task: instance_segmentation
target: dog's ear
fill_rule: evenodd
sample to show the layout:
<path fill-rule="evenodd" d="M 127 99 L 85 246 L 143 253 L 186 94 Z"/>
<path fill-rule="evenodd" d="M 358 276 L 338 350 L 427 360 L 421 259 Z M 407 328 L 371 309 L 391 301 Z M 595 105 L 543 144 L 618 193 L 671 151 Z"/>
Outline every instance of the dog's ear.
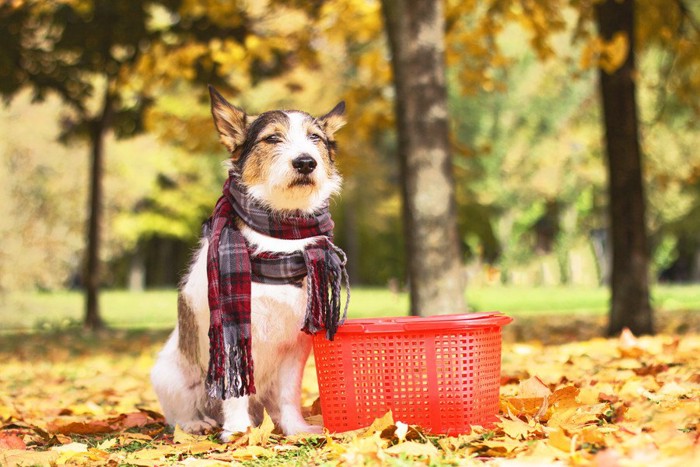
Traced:
<path fill-rule="evenodd" d="M 220 136 L 220 140 L 230 153 L 234 160 L 240 156 L 240 149 L 245 140 L 247 127 L 250 121 L 245 112 L 229 103 L 215 88 L 210 85 L 209 89 L 211 100 L 211 111 L 216 128 Z"/>
<path fill-rule="evenodd" d="M 336 131 L 337 131 L 345 125 L 346 121 L 344 114 L 345 112 L 345 102 L 341 101 L 328 113 L 318 119 L 319 122 L 323 130 L 329 138 L 332 138 Z"/>

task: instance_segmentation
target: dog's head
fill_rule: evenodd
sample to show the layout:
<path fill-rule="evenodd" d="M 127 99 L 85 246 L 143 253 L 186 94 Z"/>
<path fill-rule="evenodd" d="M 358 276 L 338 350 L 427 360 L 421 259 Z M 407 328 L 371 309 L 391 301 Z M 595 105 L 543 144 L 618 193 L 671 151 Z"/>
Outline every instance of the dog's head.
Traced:
<path fill-rule="evenodd" d="M 222 143 L 230 152 L 234 170 L 239 171 L 241 182 L 247 189 L 249 194 L 271 209 L 278 212 L 297 211 L 311 213 L 321 207 L 329 197 L 340 189 L 341 179 L 335 165 L 336 142 L 333 134 L 345 124 L 344 112 L 345 104 L 341 102 L 327 114 L 317 119 L 302 111 L 269 111 L 256 116 L 249 116 L 242 110 L 232 105 L 210 85 L 212 115 Z"/>

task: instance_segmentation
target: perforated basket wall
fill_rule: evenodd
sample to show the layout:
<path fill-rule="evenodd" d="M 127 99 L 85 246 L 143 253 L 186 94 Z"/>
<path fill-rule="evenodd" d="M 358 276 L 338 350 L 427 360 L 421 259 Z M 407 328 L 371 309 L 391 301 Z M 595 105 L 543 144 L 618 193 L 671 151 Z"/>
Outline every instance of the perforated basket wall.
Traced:
<path fill-rule="evenodd" d="M 349 320 L 339 330 L 333 341 L 328 341 L 322 332 L 314 336 L 314 349 L 324 426 L 334 432 L 351 430 L 370 425 L 374 419 L 392 410 L 394 419 L 410 424 L 416 424 L 433 433 L 455 434 L 469 432 L 470 425 L 482 425 L 495 421 L 499 403 L 501 348 L 501 328 L 512 319 L 499 313 L 477 313 L 465 315 L 450 315 L 425 318 L 411 317 L 386 319 Z"/>

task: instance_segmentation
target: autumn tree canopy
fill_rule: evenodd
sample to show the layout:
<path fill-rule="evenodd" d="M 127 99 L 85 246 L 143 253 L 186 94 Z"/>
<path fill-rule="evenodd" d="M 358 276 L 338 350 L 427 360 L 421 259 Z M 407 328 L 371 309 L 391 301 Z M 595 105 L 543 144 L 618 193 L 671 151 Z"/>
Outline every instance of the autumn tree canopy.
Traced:
<path fill-rule="evenodd" d="M 235 92 L 239 81 L 264 79 L 288 69 L 294 60 L 303 60 L 305 39 L 302 34 L 297 41 L 287 41 L 291 36 L 288 30 L 269 30 L 255 13 L 236 3 L 203 5 L 172 0 L 146 2 L 76 1 L 66 0 L 48 4 L 38 1 L 3 3 L 0 7 L 0 25 L 3 29 L 0 80 L 0 92 L 8 98 L 27 86 L 31 88 L 35 100 L 42 101 L 49 92 L 59 95 L 68 108 L 62 119 L 62 141 L 81 139 L 89 143 L 91 155 L 90 197 L 84 272 L 82 278 L 86 291 L 86 327 L 97 328 L 102 326 L 99 310 L 101 220 L 103 199 L 104 143 L 106 134 L 111 131 L 118 137 L 130 137 L 144 130 L 144 114 L 163 87 L 179 82 L 211 83 Z"/>
<path fill-rule="evenodd" d="M 221 77 L 237 104 L 254 112 L 281 107 L 320 111 L 342 98 L 348 102 L 349 131 L 339 136 L 341 170 L 345 177 L 344 193 L 333 206 L 337 240 L 349 253 L 354 282 L 382 285 L 393 283 L 400 291 L 407 281 L 401 209 L 400 179 L 393 111 L 392 72 L 379 1 L 331 0 L 320 2 L 228 2 L 151 2 L 129 14 L 146 36 L 130 56 L 129 37 L 123 50 L 114 47 L 101 63 L 68 80 L 78 96 L 82 85 L 92 95 L 83 102 L 87 117 L 98 118 L 106 80 L 97 75 L 117 70 L 112 129 L 106 134 L 123 134 L 143 128 L 158 138 L 150 152 L 139 159 L 138 183 L 132 169 L 108 169 L 106 197 L 110 215 L 103 220 L 110 233 L 104 259 L 110 263 L 108 285 L 122 286 L 140 251 L 148 285 L 173 285 L 220 184 L 222 152 L 215 141 L 201 83 Z M 632 41 L 619 33 L 606 40 L 596 29 L 593 3 L 574 0 L 522 1 L 445 1 L 445 51 L 449 117 L 459 241 L 471 283 L 550 284 L 593 284 L 610 280 L 605 161 L 596 69 L 614 70 L 622 65 Z M 698 131 L 698 7 L 695 2 L 654 0 L 636 3 L 636 79 L 646 193 L 650 275 L 668 280 L 696 280 L 700 202 L 700 159 L 694 149 L 700 142 Z M 29 16 L 47 17 L 56 12 L 71 12 L 75 21 L 88 22 L 91 2 L 67 1 L 53 2 L 7 2 L 2 5 L 3 45 L 0 70 L 4 95 L 15 95 L 21 84 L 39 97 L 49 96 L 61 78 L 49 78 L 48 72 L 69 73 L 66 66 L 40 68 L 52 57 L 37 41 L 16 42 L 19 24 L 28 24 L 25 35 L 39 27 Z M 78 111 L 70 104 L 60 112 L 63 133 L 87 136 Z M 65 50 L 64 63 L 80 63 L 81 54 Z M 164 280 L 155 270 L 158 263 L 172 272 Z M 15 63 L 34 65 L 22 76 Z M 112 5 L 114 15 L 133 6 Z M 15 173 L 29 173 L 31 168 L 14 165 Z M 42 78 L 34 88 L 31 71 Z M 31 159 L 40 165 L 42 156 L 43 150 Z M 59 224 L 69 215 L 52 216 Z"/>

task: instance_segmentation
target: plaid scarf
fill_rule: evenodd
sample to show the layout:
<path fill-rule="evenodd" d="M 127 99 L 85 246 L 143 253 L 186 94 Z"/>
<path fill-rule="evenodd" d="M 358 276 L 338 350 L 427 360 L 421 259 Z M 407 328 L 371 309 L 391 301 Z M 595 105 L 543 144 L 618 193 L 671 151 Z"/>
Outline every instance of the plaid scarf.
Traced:
<path fill-rule="evenodd" d="M 332 243 L 333 223 L 327 205 L 312 216 L 276 216 L 247 195 L 244 187 L 240 185 L 236 174 L 230 173 L 213 213 L 203 226 L 203 234 L 209 241 L 207 261 L 208 297 L 210 312 L 210 356 L 206 382 L 209 396 L 223 399 L 255 393 L 251 344 L 251 282 L 301 285 L 303 278 L 307 276 L 307 307 L 302 330 L 311 335 L 325 328 L 327 338 L 332 340 L 338 327 L 345 319 L 349 298 L 349 281 L 345 267 L 346 259 L 344 252 Z M 248 245 L 236 224 L 237 219 L 259 233 L 279 239 L 298 239 L 320 237 L 302 251 L 289 254 L 263 253 L 252 256 L 255 245 Z M 342 318 L 340 314 L 340 294 L 342 281 L 346 284 L 347 296 Z"/>

